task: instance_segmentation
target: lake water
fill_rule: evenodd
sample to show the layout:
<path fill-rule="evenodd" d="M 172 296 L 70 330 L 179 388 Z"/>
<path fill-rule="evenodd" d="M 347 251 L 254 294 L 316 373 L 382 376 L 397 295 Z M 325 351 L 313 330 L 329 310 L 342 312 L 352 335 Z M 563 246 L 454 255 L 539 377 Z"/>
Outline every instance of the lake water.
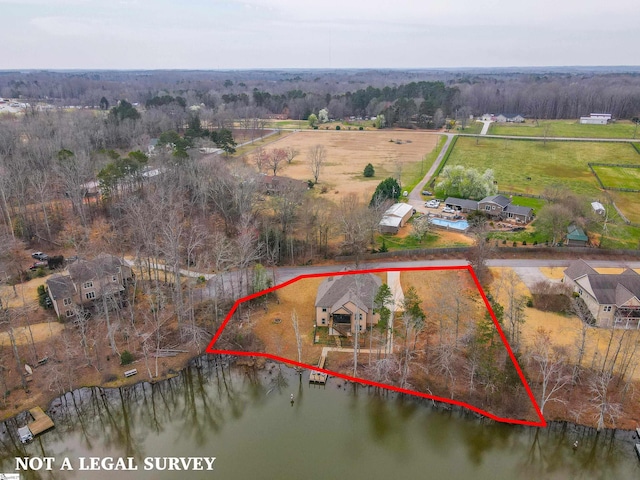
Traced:
<path fill-rule="evenodd" d="M 219 357 L 209 356 L 169 381 L 113 390 L 83 389 L 54 402 L 52 417 L 57 427 L 25 447 L 3 435 L 0 472 L 14 472 L 15 456 L 54 456 L 60 461 L 67 456 L 75 466 L 79 457 L 135 457 L 140 469 L 135 472 L 64 472 L 58 471 L 23 474 L 23 479 L 190 479 L 387 479 L 391 480 L 414 479 L 640 479 L 640 465 L 629 442 L 606 435 L 594 436 L 582 429 L 551 430 L 497 424 L 463 411 L 434 409 L 430 402 L 351 385 L 333 377 L 326 387 L 308 386 L 308 371 L 301 378 L 291 369 L 274 363 L 261 370 L 225 366 Z M 214 472 L 184 472 L 142 471 L 143 458 L 165 456 L 215 456 Z M 2 429 L 16 429 L 16 422 L 8 422 Z M 580 445 L 575 451 L 571 446 L 577 439 Z M 289 398 L 293 392 L 295 400 L 292 406 Z"/>

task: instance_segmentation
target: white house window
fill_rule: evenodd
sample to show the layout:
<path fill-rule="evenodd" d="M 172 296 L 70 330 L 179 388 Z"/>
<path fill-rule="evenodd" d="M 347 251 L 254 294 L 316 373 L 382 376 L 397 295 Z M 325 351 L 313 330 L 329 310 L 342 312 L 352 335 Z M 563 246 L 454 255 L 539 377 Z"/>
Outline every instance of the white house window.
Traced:
<path fill-rule="evenodd" d="M 70 298 L 65 298 L 63 301 L 63 305 L 66 306 L 68 306 L 72 304 L 72 299 Z"/>
<path fill-rule="evenodd" d="M 583 292 L 582 289 L 579 289 L 578 291 L 579 295 L 582 295 Z"/>
<path fill-rule="evenodd" d="M 321 324 L 324 325 L 326 324 L 326 319 L 324 318 L 321 319 Z"/>
<path fill-rule="evenodd" d="M 95 299 L 95 292 L 93 291 L 89 292 L 86 293 L 86 298 L 89 299 Z"/>
<path fill-rule="evenodd" d="M 485 207 L 485 211 L 486 209 L 487 211 L 491 210 L 491 206 L 490 205 L 486 205 Z"/>
<path fill-rule="evenodd" d="M 83 285 L 83 288 L 88 289 L 88 288 L 92 288 L 93 286 L 93 282 L 91 281 L 87 282 L 86 281 Z"/>
<path fill-rule="evenodd" d="M 363 317 L 361 312 L 359 315 L 359 320 L 362 320 Z"/>
<path fill-rule="evenodd" d="M 66 310 L 65 315 L 66 313 L 66 317 L 70 317 L 74 315 L 74 314 L 73 310 Z"/>
<path fill-rule="evenodd" d="M 117 282 L 117 276 L 115 275 L 113 276 L 112 277 L 112 282 Z"/>
<path fill-rule="evenodd" d="M 609 306 L 605 306 L 604 309 L 605 312 L 610 312 L 612 308 L 610 305 Z"/>
<path fill-rule="evenodd" d="M 497 208 L 494 206 L 491 207 L 493 211 L 494 210 Z"/>
<path fill-rule="evenodd" d="M 322 308 L 322 312 L 326 312 L 328 310 L 326 308 Z"/>
<path fill-rule="evenodd" d="M 508 214 L 508 218 L 513 218 L 513 213 L 509 212 Z"/>

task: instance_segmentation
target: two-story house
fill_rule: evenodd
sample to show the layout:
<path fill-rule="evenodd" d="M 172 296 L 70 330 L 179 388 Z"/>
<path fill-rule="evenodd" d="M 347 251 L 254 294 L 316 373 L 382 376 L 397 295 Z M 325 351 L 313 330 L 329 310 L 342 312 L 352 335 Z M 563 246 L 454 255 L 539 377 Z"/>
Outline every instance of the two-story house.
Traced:
<path fill-rule="evenodd" d="M 127 285 L 134 277 L 130 266 L 121 258 L 107 254 L 102 254 L 92 260 L 78 260 L 68 266 L 68 274 L 57 274 L 48 279 L 46 283 L 48 293 L 58 317 L 71 317 L 75 315 L 75 307 L 88 307 L 105 295 L 117 296 L 124 292 Z"/>
<path fill-rule="evenodd" d="M 329 335 L 337 335 L 350 336 L 356 332 L 365 330 L 369 325 L 376 324 L 379 320 L 379 315 L 374 312 L 373 302 L 382 282 L 377 276 L 370 274 L 350 274 L 329 277 L 322 282 L 318 289 L 315 305 L 316 313 L 316 325 L 329 327 Z"/>
<path fill-rule="evenodd" d="M 640 275 L 633 270 L 628 268 L 619 274 L 600 274 L 582 259 L 571 263 L 564 273 L 563 282 L 570 287 L 585 303 L 595 320 L 596 325 L 601 327 L 640 328 Z"/>

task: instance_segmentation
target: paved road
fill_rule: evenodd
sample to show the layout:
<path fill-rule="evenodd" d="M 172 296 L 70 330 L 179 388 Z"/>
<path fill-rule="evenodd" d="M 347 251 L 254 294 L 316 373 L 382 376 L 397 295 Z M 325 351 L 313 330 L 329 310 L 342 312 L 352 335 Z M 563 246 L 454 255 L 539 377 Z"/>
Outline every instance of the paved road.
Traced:
<path fill-rule="evenodd" d="M 451 142 L 456 134 L 439 132 L 439 135 L 446 135 L 447 139 L 436 159 L 431 167 L 424 177 L 409 194 L 408 199 L 408 203 L 412 205 L 418 212 L 425 213 L 429 211 L 424 205 L 425 202 L 421 193 L 427 184 L 432 178 L 434 174 L 442 162 Z"/>

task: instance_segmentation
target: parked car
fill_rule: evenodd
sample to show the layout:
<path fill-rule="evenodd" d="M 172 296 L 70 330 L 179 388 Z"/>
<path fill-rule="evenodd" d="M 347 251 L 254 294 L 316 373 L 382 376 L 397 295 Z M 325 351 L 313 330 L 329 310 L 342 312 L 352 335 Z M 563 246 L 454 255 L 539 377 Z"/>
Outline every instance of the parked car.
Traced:
<path fill-rule="evenodd" d="M 422 195 L 428 196 L 432 196 L 433 195 L 432 192 L 431 192 L 427 190 L 423 190 L 422 193 Z"/>
<path fill-rule="evenodd" d="M 48 262 L 46 261 L 40 261 L 33 263 L 29 268 L 29 270 L 36 270 L 39 268 L 43 268 L 48 267 Z"/>
<path fill-rule="evenodd" d="M 448 207 L 444 207 L 443 210 L 444 213 L 455 213 L 455 210 L 452 208 Z"/>
<path fill-rule="evenodd" d="M 42 252 L 38 251 L 31 254 L 32 258 L 39 260 L 46 260 L 50 257 L 48 255 Z"/>

